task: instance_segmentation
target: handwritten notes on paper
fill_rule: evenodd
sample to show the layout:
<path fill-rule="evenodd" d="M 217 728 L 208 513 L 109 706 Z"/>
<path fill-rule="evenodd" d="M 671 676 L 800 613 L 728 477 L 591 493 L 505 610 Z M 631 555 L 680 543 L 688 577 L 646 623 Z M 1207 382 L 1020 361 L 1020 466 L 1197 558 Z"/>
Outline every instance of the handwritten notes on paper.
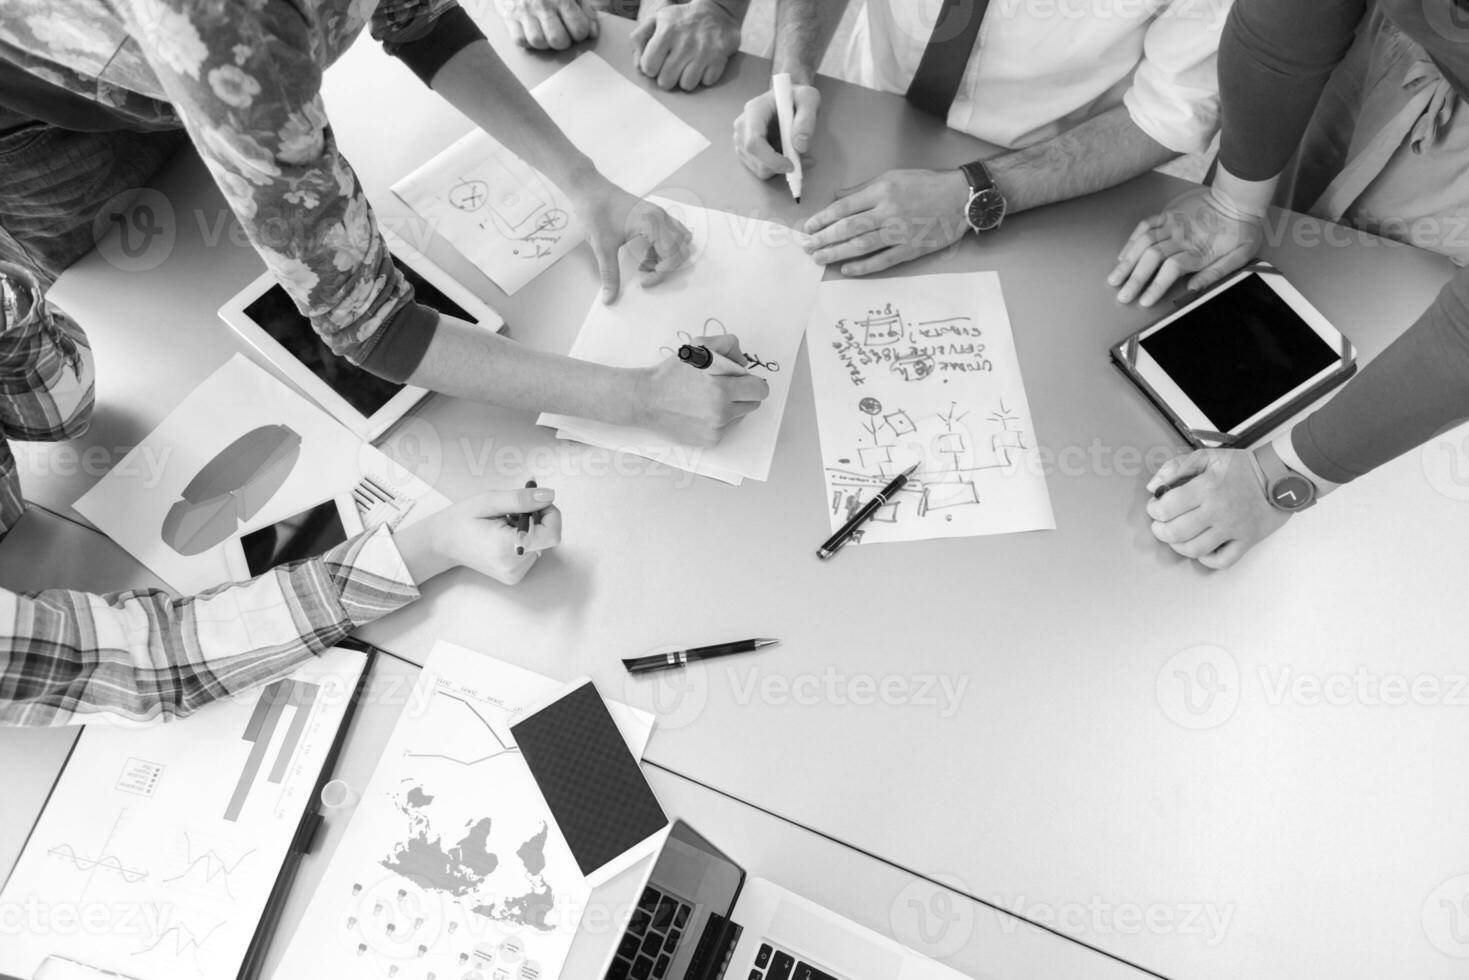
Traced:
<path fill-rule="evenodd" d="M 763 480 L 768 477 L 806 317 L 815 298 L 821 272 L 800 247 L 798 234 L 778 224 L 660 199 L 659 203 L 693 232 L 693 263 L 649 290 L 630 284 L 615 304 L 608 306 L 595 299 L 570 356 L 620 367 L 649 367 L 675 354 L 679 346 L 697 337 L 729 333 L 739 337 L 747 371 L 769 382 L 770 395 L 760 407 L 728 430 L 719 446 L 707 449 L 676 445 L 655 432 L 545 414 L 539 424 L 555 426 L 562 437 L 643 456 L 670 466 L 738 485 L 745 478 Z M 624 281 L 636 282 L 636 275 L 625 271 Z"/>
<path fill-rule="evenodd" d="M 584 230 L 567 196 L 552 182 L 482 130 L 473 131 L 393 186 L 393 192 L 510 295 L 583 241 Z M 532 90 L 532 94 L 576 146 L 591 158 L 605 177 L 637 196 L 651 191 L 709 145 L 708 140 L 595 54 L 586 53 Z"/>
<path fill-rule="evenodd" d="M 834 280 L 823 283 L 807 331 L 831 527 L 835 530 L 900 471 L 917 462 L 920 467 L 905 487 L 867 526 L 861 540 L 877 542 L 980 535 L 1055 528 L 1043 473 L 1034 455 L 1036 438 L 997 274 L 986 272 L 877 280 Z"/>

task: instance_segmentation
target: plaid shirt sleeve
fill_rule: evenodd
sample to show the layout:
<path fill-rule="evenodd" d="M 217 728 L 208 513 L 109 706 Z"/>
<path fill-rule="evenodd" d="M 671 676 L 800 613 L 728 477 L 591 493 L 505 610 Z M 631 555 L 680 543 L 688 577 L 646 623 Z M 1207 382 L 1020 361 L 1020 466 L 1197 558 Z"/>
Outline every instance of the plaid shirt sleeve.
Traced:
<path fill-rule="evenodd" d="M 419 594 L 388 529 L 380 527 L 338 546 L 321 557 L 282 566 L 248 582 L 227 585 L 196 597 L 181 598 L 158 591 L 134 591 L 103 596 L 57 590 L 24 596 L 0 590 L 0 724 L 46 726 L 100 722 L 139 724 L 178 719 L 217 699 L 233 696 L 283 677 L 363 625 L 416 599 Z"/>
<path fill-rule="evenodd" d="M 56 441 L 81 435 L 90 421 L 94 402 L 94 381 L 91 351 L 84 333 L 68 316 L 47 308 L 36 285 L 0 273 L 0 436 L 27 441 Z M 20 519 L 23 509 L 15 461 L 4 438 L 0 438 L 0 539 Z"/>

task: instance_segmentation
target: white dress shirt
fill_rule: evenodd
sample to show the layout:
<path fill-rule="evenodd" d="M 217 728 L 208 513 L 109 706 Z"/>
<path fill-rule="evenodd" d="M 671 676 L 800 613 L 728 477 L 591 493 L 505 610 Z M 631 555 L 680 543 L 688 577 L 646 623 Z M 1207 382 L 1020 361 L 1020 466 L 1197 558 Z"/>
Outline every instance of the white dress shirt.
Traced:
<path fill-rule="evenodd" d="M 1167 148 L 1182 153 L 1204 152 L 1218 127 L 1219 103 L 1216 55 L 1221 32 L 1232 0 L 991 0 L 947 121 L 949 126 L 1010 150 L 1038 143 L 1122 103 L 1141 130 Z M 857 84 L 899 94 L 907 91 L 931 35 L 943 0 L 867 0 L 857 19 L 845 59 L 845 78 Z"/>

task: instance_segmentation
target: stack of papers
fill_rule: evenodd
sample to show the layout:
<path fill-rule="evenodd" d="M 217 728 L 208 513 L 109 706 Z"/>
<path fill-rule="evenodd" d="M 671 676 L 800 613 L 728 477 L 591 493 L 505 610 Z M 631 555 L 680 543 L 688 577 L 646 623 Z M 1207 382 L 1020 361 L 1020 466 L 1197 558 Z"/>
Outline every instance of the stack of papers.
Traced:
<path fill-rule="evenodd" d="M 678 444 L 651 431 L 544 413 L 538 422 L 557 428 L 560 437 L 652 459 L 666 465 L 737 485 L 744 479 L 767 480 L 806 320 L 823 272 L 800 247 L 801 234 L 774 223 L 656 198 L 652 199 L 689 227 L 694 236 L 692 264 L 649 290 L 630 284 L 614 305 L 594 301 L 570 356 L 617 367 L 647 367 L 676 354 L 679 347 L 698 337 L 728 333 L 738 336 L 750 373 L 769 382 L 770 395 L 758 409 L 730 428 L 718 446 L 706 449 Z M 624 280 L 636 283 L 636 271 L 624 266 Z"/>
<path fill-rule="evenodd" d="M 427 659 L 420 680 L 284 957 L 281 977 L 428 977 L 498 976 L 552 980 L 558 977 L 592 894 L 509 730 L 512 716 L 558 692 L 561 683 L 451 644 L 439 643 Z M 634 755 L 640 757 L 652 732 L 652 716 L 611 702 L 609 710 Z"/>
<path fill-rule="evenodd" d="M 508 294 L 514 293 L 582 241 L 585 231 L 564 191 L 482 130 L 475 130 L 391 187 L 394 193 Z M 531 92 L 569 139 L 593 160 L 602 175 L 634 195 L 646 195 L 709 145 L 708 140 L 595 54 L 585 53 Z"/>

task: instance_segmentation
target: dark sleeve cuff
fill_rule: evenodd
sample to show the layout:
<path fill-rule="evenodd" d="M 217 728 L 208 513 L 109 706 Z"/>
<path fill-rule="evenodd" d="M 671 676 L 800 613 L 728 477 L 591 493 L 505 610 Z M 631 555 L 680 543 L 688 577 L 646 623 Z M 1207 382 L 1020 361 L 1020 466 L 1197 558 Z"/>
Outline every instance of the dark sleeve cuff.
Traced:
<path fill-rule="evenodd" d="M 436 332 L 440 313 L 429 307 L 410 300 L 379 328 L 375 344 L 362 364 L 363 368 L 380 377 L 399 383 L 406 383 L 419 366 Z"/>
<path fill-rule="evenodd" d="M 483 40 L 486 36 L 462 7 L 456 6 L 447 9 L 437 17 L 425 35 L 412 41 L 384 43 L 385 51 L 397 57 L 427 85 L 431 85 L 433 78 L 446 62 L 461 50 L 477 40 Z"/>

